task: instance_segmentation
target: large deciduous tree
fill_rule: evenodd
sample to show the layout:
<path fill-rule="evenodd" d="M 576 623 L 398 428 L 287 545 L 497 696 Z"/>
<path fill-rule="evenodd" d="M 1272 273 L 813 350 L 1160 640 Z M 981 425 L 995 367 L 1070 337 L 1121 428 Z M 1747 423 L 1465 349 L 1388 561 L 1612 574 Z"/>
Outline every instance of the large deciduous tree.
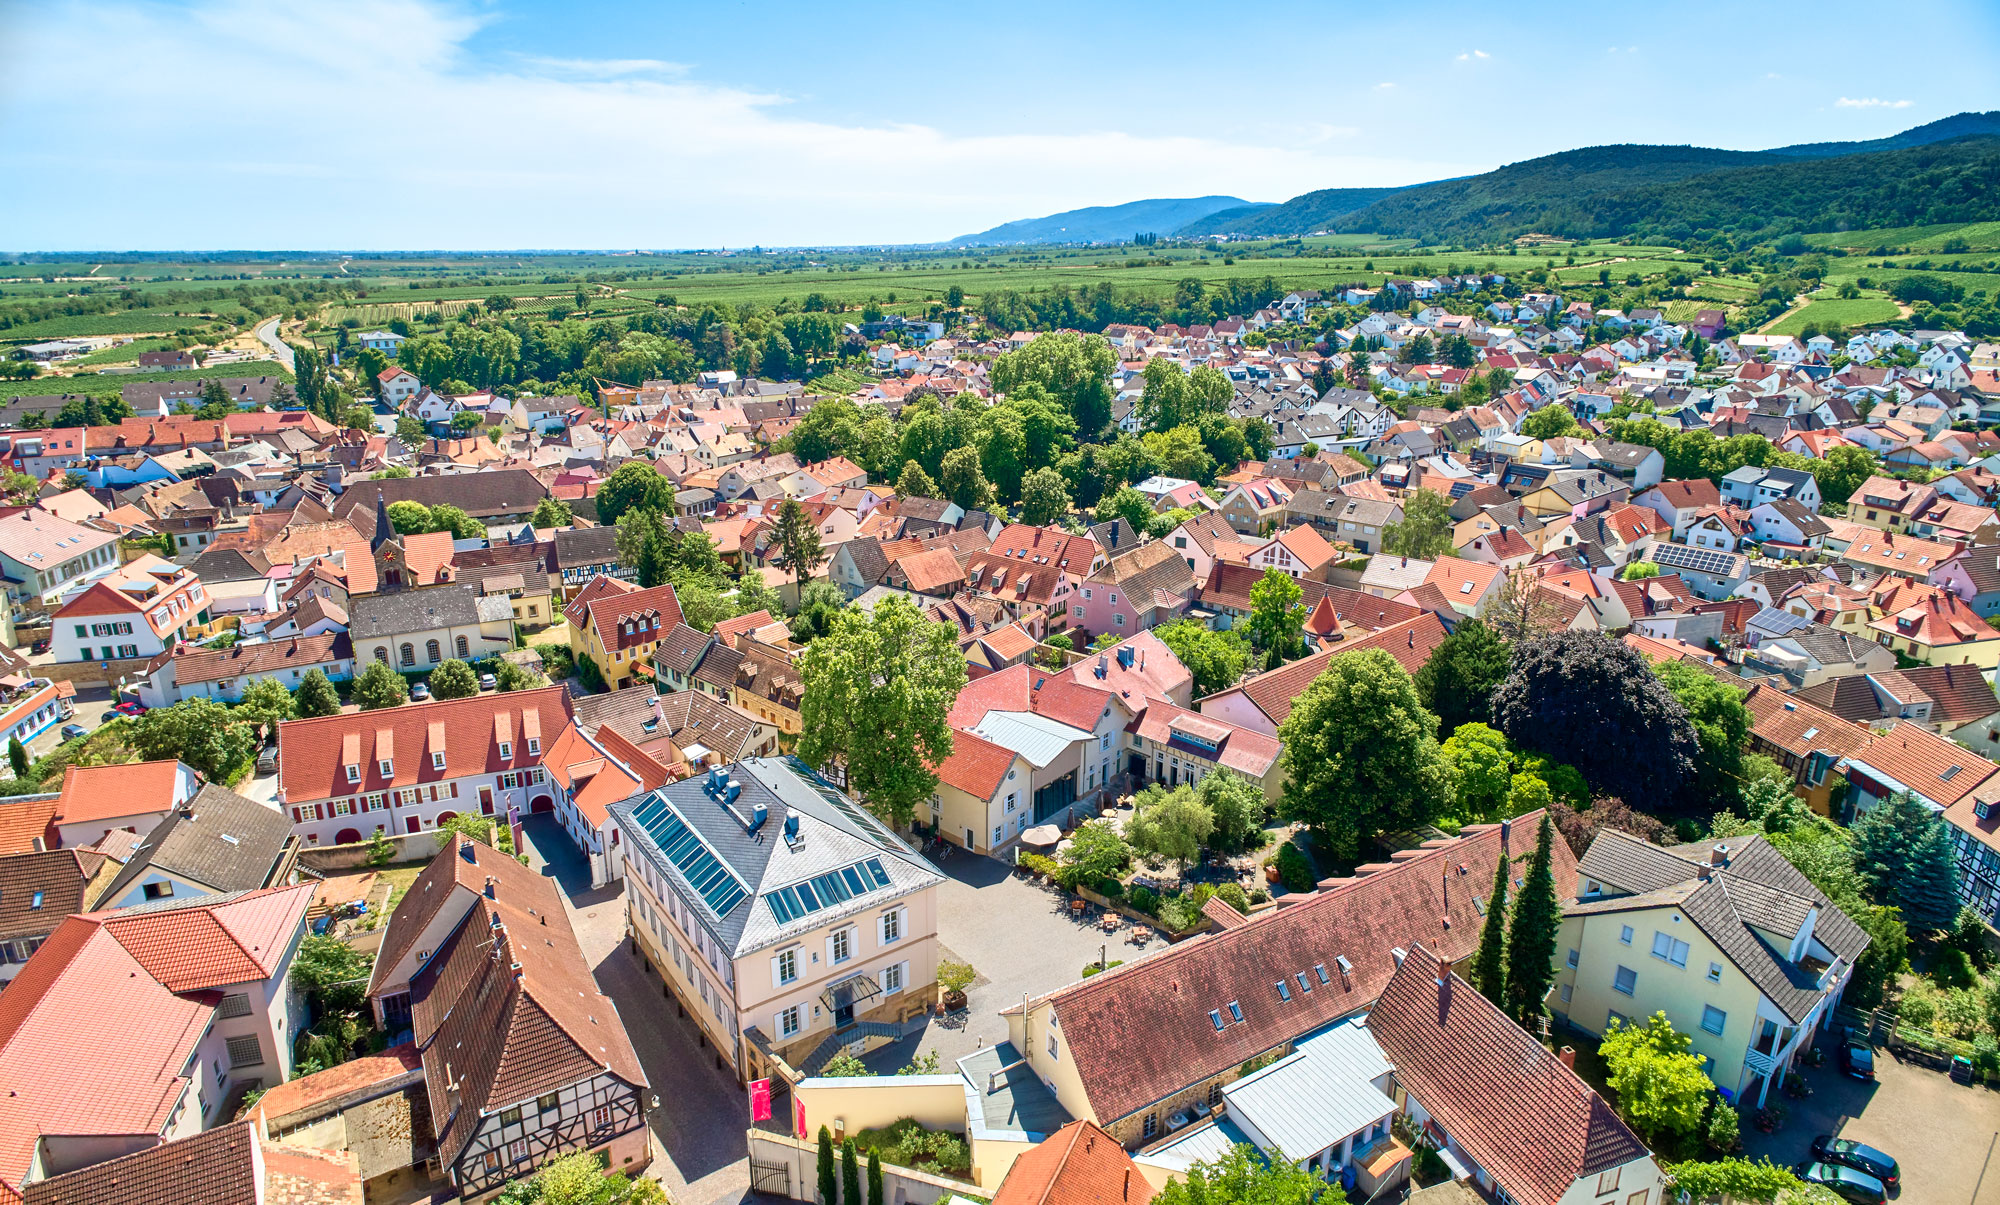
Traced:
<path fill-rule="evenodd" d="M 1510 651 L 1494 630 L 1478 619 L 1466 619 L 1442 641 L 1414 676 L 1418 690 L 1426 707 L 1439 717 L 1440 732 L 1448 737 L 1462 724 L 1490 722 L 1490 697 L 1509 673 Z"/>
<path fill-rule="evenodd" d="M 322 670 L 316 668 L 307 672 L 294 699 L 298 716 L 302 718 L 318 717 L 339 714 L 341 707 L 338 692 Z"/>
<path fill-rule="evenodd" d="M 1685 710 L 1639 652 L 1593 632 L 1564 632 L 1525 641 L 1516 647 L 1509 675 L 1492 696 L 1493 721 L 1516 745 L 1538 750 L 1556 761 L 1573 764 L 1596 794 L 1643 801 L 1654 808 L 1682 806 L 1695 774 L 1699 743 Z"/>
<path fill-rule="evenodd" d="M 909 601 L 893 597 L 878 605 L 871 615 L 853 609 L 836 614 L 827 633 L 810 644 L 797 658 L 803 686 L 799 755 L 812 765 L 823 766 L 838 758 L 844 761 L 850 789 L 902 825 L 937 786 L 936 768 L 950 755 L 953 740 L 946 718 L 967 677 L 952 627 L 930 621 Z"/>
<path fill-rule="evenodd" d="M 353 700 L 365 711 L 399 706 L 408 701 L 409 691 L 407 681 L 386 663 L 372 660 L 354 681 Z"/>
<path fill-rule="evenodd" d="M 206 698 L 192 698 L 175 705 L 146 712 L 133 724 L 130 743 L 147 760 L 177 759 L 199 771 L 211 781 L 226 782 L 248 765 L 257 752 L 253 724 L 232 713 L 227 706 Z"/>
<path fill-rule="evenodd" d="M 1726 682 L 1686 661 L 1671 661 L 1658 664 L 1656 672 L 1686 711 L 1696 734 L 1699 749 L 1694 787 L 1702 801 L 1726 808 L 1740 794 L 1743 784 L 1743 763 L 1753 719 L 1744 702 L 1745 690 Z"/>
<path fill-rule="evenodd" d="M 1264 655 L 1266 668 L 1274 668 L 1304 652 L 1303 631 L 1307 613 L 1302 601 L 1302 589 L 1296 580 L 1273 567 L 1250 589 L 1251 612 L 1247 622 L 1252 642 Z"/>
<path fill-rule="evenodd" d="M 595 498 L 599 522 L 613 525 L 626 511 L 636 508 L 647 510 L 657 514 L 671 511 L 674 500 L 674 486 L 651 461 L 634 459 L 621 464 L 601 484 Z"/>
<path fill-rule="evenodd" d="M 1249 651 L 1235 630 L 1215 631 L 1196 619 L 1182 619 L 1155 628 L 1154 633 L 1193 675 L 1193 693 L 1197 697 L 1212 694 L 1233 685 L 1241 676 L 1248 662 Z"/>
<path fill-rule="evenodd" d="M 1280 728 L 1287 779 L 1281 800 L 1281 815 L 1313 828 L 1315 839 L 1339 861 L 1354 863 L 1366 843 L 1385 831 L 1428 822 L 1450 792 L 1450 772 L 1436 740 L 1437 719 L 1423 708 L 1409 676 L 1388 652 L 1374 648 L 1338 655 L 1298 700 Z"/>
<path fill-rule="evenodd" d="M 1071 503 L 1067 481 L 1054 467 L 1043 467 L 1030 472 L 1023 480 L 1021 488 L 1021 521 L 1032 526 L 1047 526 L 1057 523 L 1070 513 Z"/>
<path fill-rule="evenodd" d="M 1117 353 L 1101 335 L 1057 332 L 1039 335 L 1020 349 L 998 356 L 990 367 L 990 381 L 1001 394 L 1011 394 L 1027 384 L 1037 385 L 1064 408 L 1074 420 L 1079 437 L 1092 440 L 1110 421 L 1112 395 L 1109 379 L 1117 364 Z"/>

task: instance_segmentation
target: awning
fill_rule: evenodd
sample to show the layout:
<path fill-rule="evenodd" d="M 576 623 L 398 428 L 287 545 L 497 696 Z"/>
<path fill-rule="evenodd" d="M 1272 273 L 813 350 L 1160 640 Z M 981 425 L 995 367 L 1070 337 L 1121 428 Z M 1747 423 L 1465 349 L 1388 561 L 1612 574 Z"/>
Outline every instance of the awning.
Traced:
<path fill-rule="evenodd" d="M 864 1002 L 882 994 L 880 986 L 865 973 L 859 973 L 831 985 L 820 994 L 820 1002 L 826 1009 L 833 1010 L 848 1007 L 857 1007 Z"/>
<path fill-rule="evenodd" d="M 1061 830 L 1056 824 L 1045 824 L 1027 829 L 1020 835 L 1023 843 L 1041 846 L 1055 845 L 1061 838 Z"/>

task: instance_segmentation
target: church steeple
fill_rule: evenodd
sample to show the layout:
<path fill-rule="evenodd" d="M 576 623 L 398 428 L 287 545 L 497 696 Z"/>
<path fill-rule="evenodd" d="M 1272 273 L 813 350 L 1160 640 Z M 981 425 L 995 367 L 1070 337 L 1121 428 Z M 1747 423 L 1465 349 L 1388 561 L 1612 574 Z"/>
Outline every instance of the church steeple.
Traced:
<path fill-rule="evenodd" d="M 386 505 L 382 491 L 378 488 L 375 503 L 375 531 L 370 546 L 371 552 L 379 552 L 384 544 L 395 540 L 395 533 L 387 514 Z"/>

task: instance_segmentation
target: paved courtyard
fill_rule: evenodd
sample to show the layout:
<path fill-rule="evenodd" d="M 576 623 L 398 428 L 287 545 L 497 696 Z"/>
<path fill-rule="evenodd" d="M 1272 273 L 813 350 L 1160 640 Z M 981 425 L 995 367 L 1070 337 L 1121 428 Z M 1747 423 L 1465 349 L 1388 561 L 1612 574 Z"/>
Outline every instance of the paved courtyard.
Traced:
<path fill-rule="evenodd" d="M 1804 1071 L 1814 1095 L 1803 1101 L 1781 1100 L 1789 1115 L 1777 1133 L 1764 1135 L 1746 1121 L 1742 1132 L 1746 1151 L 1752 1158 L 1765 1155 L 1788 1167 L 1807 1157 L 1812 1139 L 1823 1132 L 1854 1139 L 1883 1150 L 1898 1160 L 1904 1177 L 1900 1200 L 1917 1205 L 2000 1205 L 2000 1166 L 1994 1166 L 2000 1140 L 2000 1095 L 1988 1089 L 1958 1084 L 1942 1073 L 1897 1061 L 1886 1049 L 1876 1049 L 1877 1081 L 1873 1086 L 1841 1075 L 1830 1056 L 1824 1066 Z"/>
<path fill-rule="evenodd" d="M 1098 961 L 1101 948 L 1108 961 L 1130 961 L 1167 944 L 1156 936 L 1143 947 L 1132 944 L 1129 921 L 1112 934 L 1068 915 L 1066 895 L 1044 889 L 1015 875 L 997 861 L 960 852 L 939 865 L 946 878 L 939 891 L 941 942 L 950 955 L 971 965 L 980 976 L 968 993 L 968 1007 L 963 1014 L 931 1020 L 925 1031 L 870 1056 L 871 1067 L 893 1069 L 921 1050 L 936 1049 L 945 1068 L 962 1056 L 1005 1039 L 1006 1028 L 998 1010 L 1020 1003 L 1024 995 L 1038 995 L 1079 980 L 1086 965 Z"/>

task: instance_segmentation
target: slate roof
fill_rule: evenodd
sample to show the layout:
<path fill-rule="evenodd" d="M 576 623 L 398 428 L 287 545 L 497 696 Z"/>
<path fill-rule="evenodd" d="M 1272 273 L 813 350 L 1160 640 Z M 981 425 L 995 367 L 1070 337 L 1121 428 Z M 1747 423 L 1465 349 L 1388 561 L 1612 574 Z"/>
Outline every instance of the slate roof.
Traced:
<path fill-rule="evenodd" d="M 531 513 L 539 501 L 548 495 L 548 490 L 530 470 L 513 468 L 487 469 L 478 472 L 367 481 L 347 490 L 334 505 L 334 518 L 345 520 L 358 508 L 372 511 L 378 492 L 385 505 L 407 500 L 433 507 L 443 503 L 458 506 L 477 520 L 502 515 Z"/>
<path fill-rule="evenodd" d="M 853 897 L 840 908 L 855 912 L 932 887 L 943 877 L 909 846 L 795 758 L 742 759 L 727 768 L 733 782 L 742 788 L 734 807 L 747 817 L 761 803 L 767 810 L 766 826 L 754 835 L 705 790 L 707 775 L 690 778 L 612 805 L 610 811 L 629 841 L 630 856 L 644 856 L 659 875 L 675 881 L 686 900 L 701 900 L 672 861 L 665 857 L 634 813 L 650 798 L 664 799 L 749 891 L 720 917 L 705 904 L 694 905 L 712 934 L 735 958 L 828 923 L 826 910 L 781 923 L 763 898 L 767 892 L 879 857 L 891 882 Z M 795 847 L 782 838 L 785 822 L 796 815 L 804 839 Z"/>
<path fill-rule="evenodd" d="M 471 585 L 456 584 L 387 594 L 367 594 L 350 599 L 350 634 L 354 640 L 397 638 L 408 633 L 458 626 L 477 626 L 481 620 L 479 591 Z"/>
<path fill-rule="evenodd" d="M 1726 868 L 1712 869 L 1706 882 L 1699 875 L 1712 847 L 1708 842 L 1664 848 L 1616 830 L 1601 830 L 1578 864 L 1578 872 L 1616 891 L 1633 893 L 1576 905 L 1567 911 L 1608 912 L 1677 905 L 1759 990 L 1794 1021 L 1803 1021 L 1825 994 L 1810 975 L 1791 961 L 1758 928 L 1789 940 L 1815 908 L 1814 938 L 1850 967 L 1872 939 L 1759 834 L 1729 838 Z"/>
<path fill-rule="evenodd" d="M 1489 892 L 1502 847 L 1524 873 L 1541 813 L 1532 813 L 1504 825 L 1467 826 L 1456 839 L 1441 840 L 1358 878 L 1339 881 L 1289 907 L 1266 913 L 1236 928 L 1168 948 L 1110 974 L 1082 980 L 1041 997 L 1052 1004 L 1095 1115 L 1110 1121 L 1126 1117 L 1290 1040 L 1370 1006 L 1395 974 L 1394 949 L 1428 941 L 1463 959 L 1475 952 L 1484 918 L 1476 900 Z M 1552 846 L 1554 879 L 1559 884 L 1575 882 L 1575 862 L 1564 841 Z M 1304 973 L 1313 989 L 1279 998 L 1273 983 Z M 1235 1002 L 1245 1018 L 1235 1023 L 1228 1005 Z M 1328 982 L 1319 982 L 1316 967 L 1324 967 Z M 1218 1030 L 1211 1011 L 1224 1020 Z"/>
<path fill-rule="evenodd" d="M 1556 1205 L 1579 1180 L 1648 1156 L 1645 1145 L 1590 1086 L 1421 944 L 1411 948 L 1368 1016 L 1368 1028 L 1396 1069 L 1397 1080 L 1472 1159 L 1523 1205 Z"/>
<path fill-rule="evenodd" d="M 554 534 L 555 562 L 557 569 L 600 565 L 617 562 L 616 527 L 608 526 L 559 530 Z"/>
<path fill-rule="evenodd" d="M 183 808 L 171 810 L 143 839 L 102 898 L 114 901 L 153 867 L 223 894 L 271 886 L 273 875 L 283 862 L 293 838 L 292 824 L 283 813 L 213 783 L 203 786 Z"/>

